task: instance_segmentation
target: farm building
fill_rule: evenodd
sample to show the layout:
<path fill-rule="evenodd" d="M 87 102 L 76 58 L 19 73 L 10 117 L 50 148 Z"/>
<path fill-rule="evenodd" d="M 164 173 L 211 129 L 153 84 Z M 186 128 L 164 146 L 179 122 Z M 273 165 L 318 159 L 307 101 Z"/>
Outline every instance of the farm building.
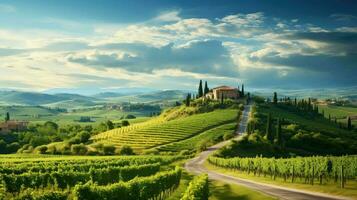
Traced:
<path fill-rule="evenodd" d="M 207 98 L 211 99 L 218 100 L 223 97 L 224 98 L 234 99 L 238 99 L 239 97 L 239 88 L 237 88 L 226 86 L 220 86 L 215 88 L 214 88 L 209 91 L 205 96 Z"/>
<path fill-rule="evenodd" d="M 10 133 L 12 131 L 19 131 L 27 129 L 28 123 L 27 121 L 22 121 L 8 120 L 10 121 L 1 122 L 0 125 L 0 133 Z"/>

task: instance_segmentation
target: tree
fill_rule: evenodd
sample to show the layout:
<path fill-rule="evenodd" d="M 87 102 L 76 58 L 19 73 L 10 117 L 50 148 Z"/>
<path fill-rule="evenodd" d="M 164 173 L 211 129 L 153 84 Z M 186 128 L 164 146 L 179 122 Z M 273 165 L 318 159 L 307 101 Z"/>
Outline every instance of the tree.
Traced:
<path fill-rule="evenodd" d="M 204 94 L 205 96 L 208 92 L 209 94 L 209 90 L 208 86 L 207 81 L 205 81 Z"/>
<path fill-rule="evenodd" d="M 297 99 L 295 97 L 294 101 L 294 105 L 297 106 Z"/>
<path fill-rule="evenodd" d="M 107 130 L 111 130 L 114 129 L 114 125 L 112 121 L 108 120 L 106 122 Z"/>
<path fill-rule="evenodd" d="M 10 116 L 9 112 L 6 112 L 5 120 L 6 122 L 10 120 Z"/>
<path fill-rule="evenodd" d="M 348 130 L 352 130 L 352 125 L 350 116 L 349 118 L 348 116 L 347 125 Z"/>
<path fill-rule="evenodd" d="M 186 101 L 185 102 L 187 107 L 191 106 L 190 105 L 191 98 L 191 94 L 189 92 L 186 97 Z"/>
<path fill-rule="evenodd" d="M 331 121 L 331 117 L 330 113 L 328 117 L 329 121 Z"/>
<path fill-rule="evenodd" d="M 130 125 L 129 121 L 125 120 L 122 121 L 122 126 L 129 126 Z"/>
<path fill-rule="evenodd" d="M 243 98 L 245 94 L 244 91 L 244 84 L 243 85 L 242 83 L 241 94 Z"/>
<path fill-rule="evenodd" d="M 275 104 L 277 104 L 278 100 L 276 91 L 275 93 L 274 91 L 273 102 Z"/>
<path fill-rule="evenodd" d="M 282 133 L 280 118 L 278 118 L 277 123 L 277 132 L 276 134 L 277 138 L 277 142 L 280 147 L 282 147 L 283 142 Z"/>
<path fill-rule="evenodd" d="M 272 144 L 274 140 L 274 136 L 272 132 L 272 122 L 270 121 L 272 121 L 271 117 L 272 119 L 271 113 L 269 113 L 267 119 L 266 132 L 266 136 L 268 140 L 269 140 Z"/>
<path fill-rule="evenodd" d="M 202 97 L 203 95 L 202 81 L 201 79 L 199 83 L 198 94 L 198 98 Z"/>
<path fill-rule="evenodd" d="M 224 97 L 222 93 L 221 95 L 221 103 L 222 105 L 224 101 Z"/>

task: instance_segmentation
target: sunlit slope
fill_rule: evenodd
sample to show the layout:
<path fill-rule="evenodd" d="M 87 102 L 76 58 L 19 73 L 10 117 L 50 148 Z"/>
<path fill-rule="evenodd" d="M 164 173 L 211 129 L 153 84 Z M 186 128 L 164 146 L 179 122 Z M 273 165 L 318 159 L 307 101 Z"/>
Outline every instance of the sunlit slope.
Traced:
<path fill-rule="evenodd" d="M 160 145 L 178 141 L 189 138 L 220 125 L 230 122 L 233 122 L 237 117 L 238 110 L 234 109 L 221 109 L 210 112 L 201 114 L 197 114 L 190 116 L 169 121 L 166 121 L 160 118 L 135 125 L 123 128 L 116 129 L 102 133 L 94 137 L 93 140 L 97 142 L 114 144 L 115 146 L 120 148 L 121 146 L 126 145 L 130 146 L 136 150 L 141 150 L 151 148 Z"/>

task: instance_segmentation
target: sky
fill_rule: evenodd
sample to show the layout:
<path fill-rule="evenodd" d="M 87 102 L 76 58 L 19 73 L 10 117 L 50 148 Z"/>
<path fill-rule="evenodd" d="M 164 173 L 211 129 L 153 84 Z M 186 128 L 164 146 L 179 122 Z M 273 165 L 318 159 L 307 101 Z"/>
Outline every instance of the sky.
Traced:
<path fill-rule="evenodd" d="M 260 1 L 256 0 L 223 0 L 217 1 L 175 0 L 171 1 L 133 0 L 128 1 L 110 0 L 60 0 L 0 0 L 0 88 L 31 91 L 75 91 L 79 93 L 91 93 L 114 90 L 122 88 L 170 89 L 193 90 L 200 79 L 208 81 L 209 86 L 226 85 L 234 86 L 244 84 L 246 88 L 270 88 L 291 89 L 348 87 L 357 85 L 357 2 L 349 0 L 340 1 L 326 0 L 293 1 L 281 0 Z"/>

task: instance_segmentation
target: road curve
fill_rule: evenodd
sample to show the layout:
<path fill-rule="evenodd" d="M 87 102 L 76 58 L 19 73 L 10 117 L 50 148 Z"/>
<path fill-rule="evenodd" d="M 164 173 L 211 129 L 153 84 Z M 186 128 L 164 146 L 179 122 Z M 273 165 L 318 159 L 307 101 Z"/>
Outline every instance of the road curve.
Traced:
<path fill-rule="evenodd" d="M 210 179 L 221 181 L 232 184 L 236 184 L 244 186 L 261 192 L 271 196 L 276 197 L 280 199 L 293 200 L 334 200 L 349 199 L 349 198 L 327 195 L 328 194 L 310 192 L 306 191 L 293 189 L 262 183 L 257 182 L 246 179 L 238 178 L 214 171 L 208 169 L 204 167 L 204 162 L 212 152 L 222 147 L 231 141 L 224 141 L 222 142 L 210 147 L 205 151 L 201 152 L 198 156 L 188 161 L 185 165 L 185 169 L 189 172 L 196 174 L 207 173 Z M 244 109 L 240 123 L 237 129 L 236 136 L 233 140 L 235 140 L 242 136 L 246 129 L 247 122 L 248 122 L 251 105 L 246 105 Z"/>

